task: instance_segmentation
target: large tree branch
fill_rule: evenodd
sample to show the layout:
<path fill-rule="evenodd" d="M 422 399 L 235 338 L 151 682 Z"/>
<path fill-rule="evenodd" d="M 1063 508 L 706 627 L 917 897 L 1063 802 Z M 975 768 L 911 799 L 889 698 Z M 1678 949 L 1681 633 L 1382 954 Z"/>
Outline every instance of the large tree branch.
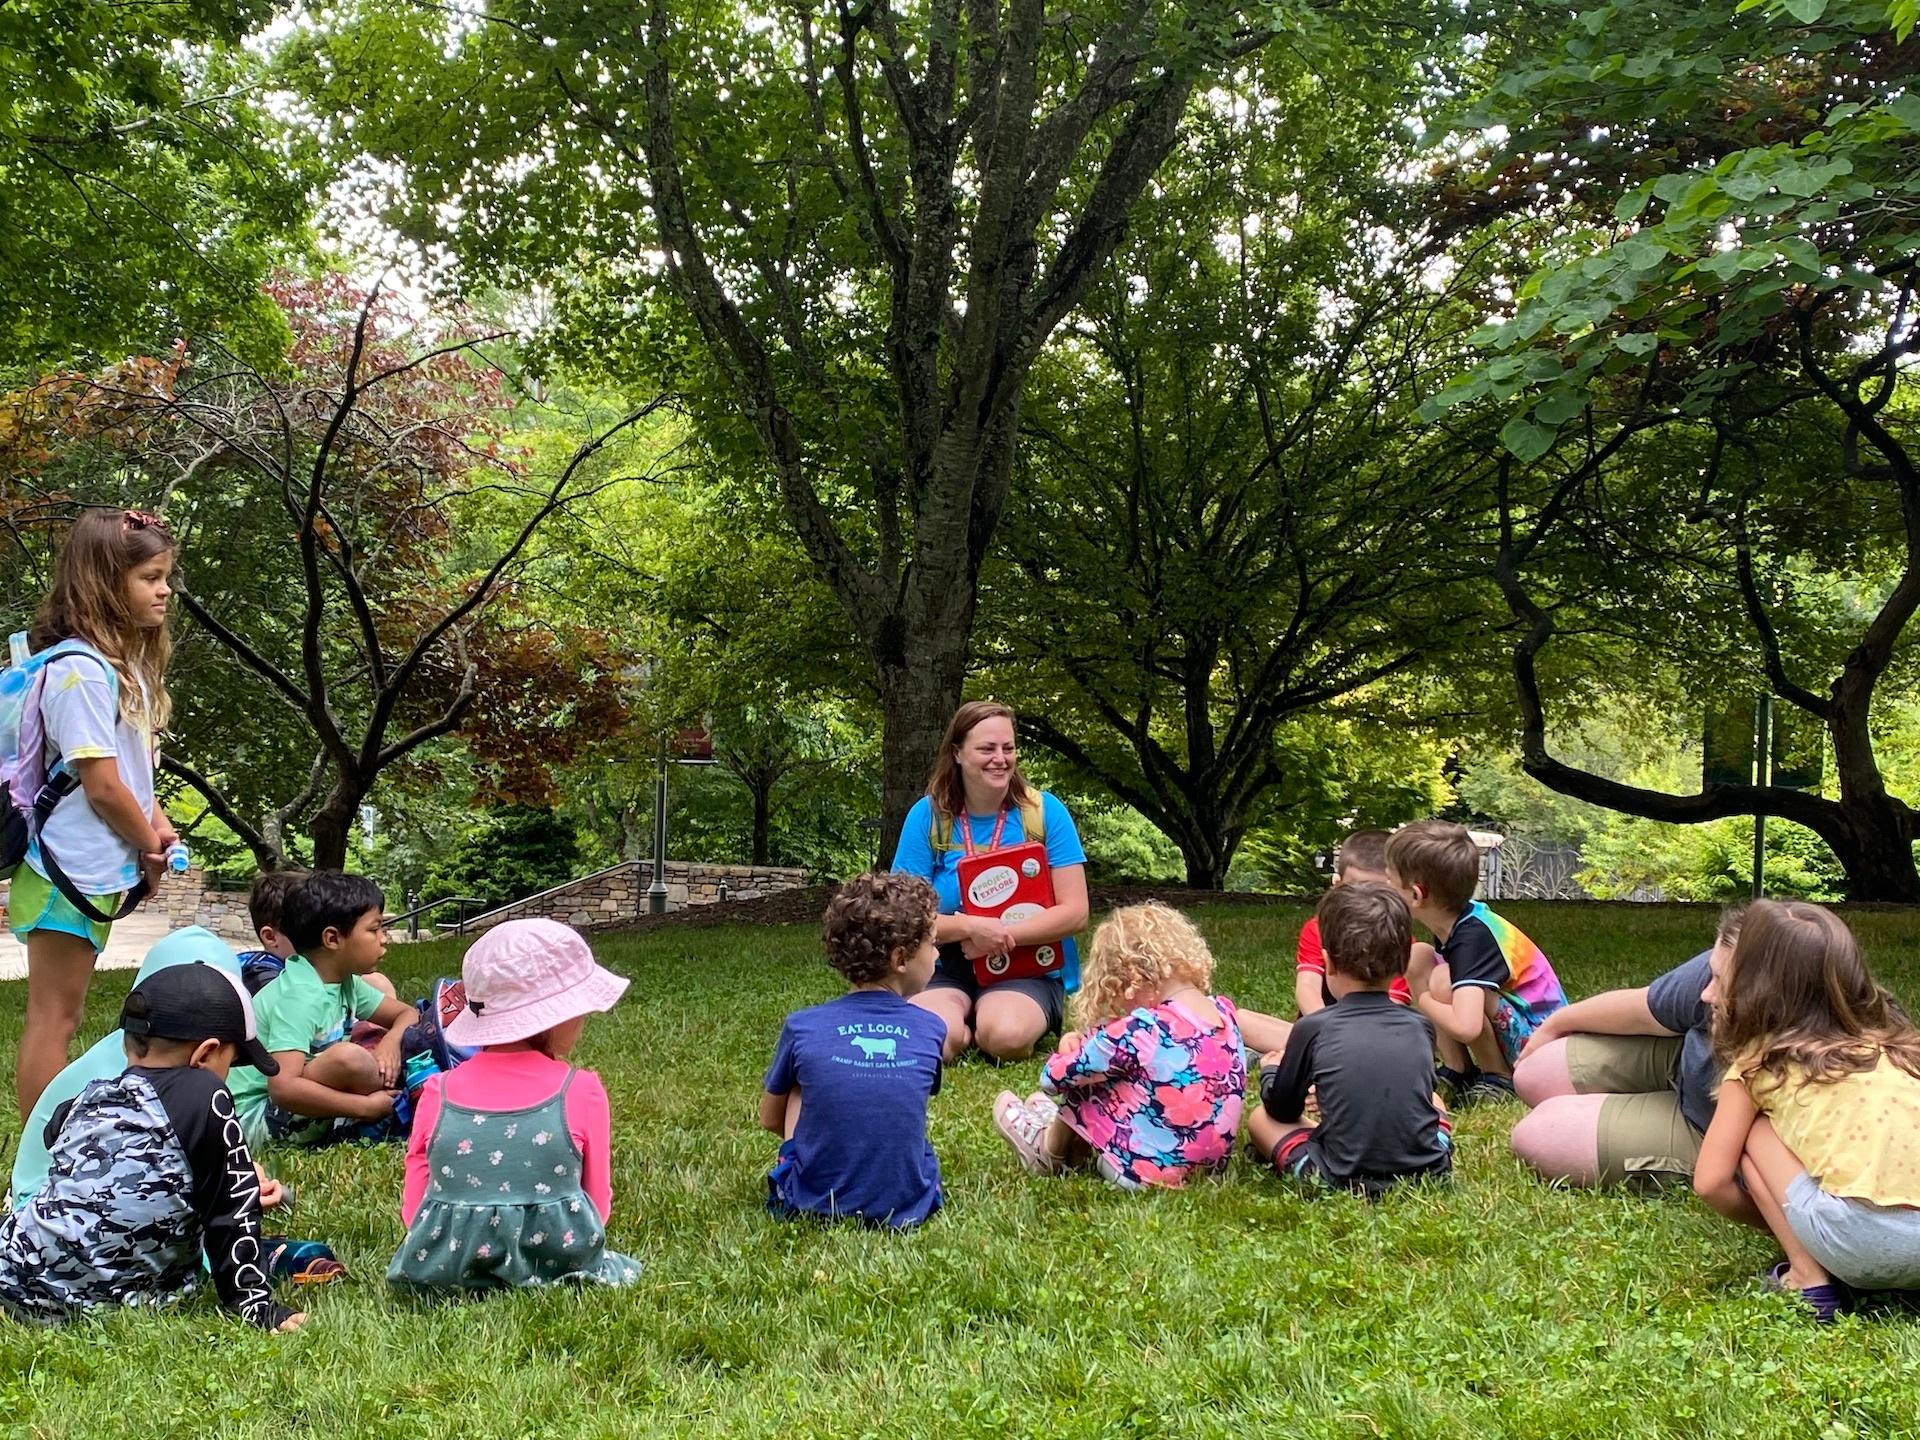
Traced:
<path fill-rule="evenodd" d="M 209 811 L 214 815 L 248 846 L 262 869 L 272 869 L 285 859 L 261 832 L 247 821 L 216 784 L 190 764 L 164 749 L 159 756 L 161 768 L 184 782 L 202 797 Z"/>

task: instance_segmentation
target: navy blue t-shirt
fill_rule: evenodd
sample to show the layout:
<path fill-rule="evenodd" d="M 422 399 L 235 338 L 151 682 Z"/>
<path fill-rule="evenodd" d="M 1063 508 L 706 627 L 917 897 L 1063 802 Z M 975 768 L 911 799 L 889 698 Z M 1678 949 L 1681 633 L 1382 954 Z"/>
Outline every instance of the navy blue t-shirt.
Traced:
<path fill-rule="evenodd" d="M 1682 1114 L 1695 1129 L 1704 1133 L 1712 1119 L 1719 1079 L 1725 1068 L 1714 1060 L 1711 1035 L 1711 1008 L 1701 997 L 1711 978 L 1710 951 L 1701 953 L 1651 982 L 1646 997 L 1652 1017 L 1663 1027 L 1684 1037 L 1677 1086 Z"/>
<path fill-rule="evenodd" d="M 782 1198 L 797 1209 L 828 1216 L 852 1217 L 900 1228 L 926 1220 L 940 1205 L 940 1168 L 927 1137 L 927 1102 L 939 1091 L 946 1026 L 943 1019 L 887 990 L 857 990 L 786 1018 L 764 1085 L 770 1094 L 801 1093 L 801 1114 L 789 1151 L 794 1166 L 782 1183 Z"/>

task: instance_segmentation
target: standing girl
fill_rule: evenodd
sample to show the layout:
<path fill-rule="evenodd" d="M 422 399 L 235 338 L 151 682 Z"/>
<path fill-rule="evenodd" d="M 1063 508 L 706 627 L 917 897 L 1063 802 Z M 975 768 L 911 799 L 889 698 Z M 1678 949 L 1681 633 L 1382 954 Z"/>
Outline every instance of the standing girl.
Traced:
<path fill-rule="evenodd" d="M 122 900 L 136 885 L 158 883 L 167 850 L 179 837 L 153 798 L 156 739 L 171 714 L 164 676 L 172 647 L 167 621 L 175 542 L 161 520 L 143 511 L 89 509 L 77 520 L 55 565 L 53 585 L 27 637 L 35 653 L 60 645 L 62 653 L 46 663 L 38 707 L 47 776 L 61 769 L 79 783 L 55 805 L 13 878 L 8 903 L 10 929 L 27 946 L 29 994 L 16 1071 L 16 1099 L 23 1118 L 67 1059 L 68 1047 L 80 1023 L 93 967 Z M 48 875 L 61 873 L 93 913 L 86 913 Z"/>
<path fill-rule="evenodd" d="M 1246 1077 L 1244 1049 L 1232 1000 L 1208 993 L 1214 963 L 1203 938 L 1187 918 L 1168 907 L 1152 903 L 1118 909 L 1099 927 L 1091 943 L 1085 982 L 1075 1001 L 1075 1017 L 1083 1031 L 1066 1034 L 1042 1070 L 1042 1093 L 1025 1100 L 1006 1090 L 996 1099 L 995 1122 L 1027 1170 L 1051 1175 L 1078 1166 L 1091 1167 L 1120 1188 L 1178 1187 L 1194 1174 L 1223 1172 L 1241 1121 Z"/>
<path fill-rule="evenodd" d="M 948 1027 L 944 1058 L 951 1063 L 972 1044 L 996 1060 L 1026 1059 L 1043 1036 L 1061 1025 L 1066 994 L 1078 986 L 1078 962 L 1073 936 L 1088 920 L 1085 856 L 1069 811 L 1055 796 L 1030 787 L 1018 768 L 1013 711 L 993 701 L 969 701 L 957 709 L 941 743 L 925 795 L 907 812 L 890 869 L 926 879 L 934 888 L 940 909 L 934 934 L 940 953 L 933 980 L 912 1002 L 939 1015 Z M 1030 839 L 1044 844 L 1054 898 L 1052 907 L 1010 925 L 998 919 L 963 913 L 958 875 L 959 862 L 969 855 L 1014 845 Z M 982 986 L 973 960 L 1003 954 L 1017 946 L 1057 944 L 1063 961 L 1055 974 L 1006 979 Z"/>
<path fill-rule="evenodd" d="M 476 940 L 462 963 L 467 1008 L 444 1029 L 448 1043 L 482 1049 L 457 1069 L 428 1079 L 419 1097 L 406 1159 L 402 1214 L 409 1231 L 387 1274 L 391 1283 L 432 1290 L 481 1289 L 581 1279 L 621 1285 L 639 1278 L 640 1264 L 605 1247 L 605 1225 L 611 1210 L 609 1101 L 598 1075 L 567 1063 L 588 1014 L 610 1010 L 629 982 L 597 965 L 586 942 L 573 929 L 549 919 L 504 922 Z"/>
<path fill-rule="evenodd" d="M 1714 1048 L 1727 1069 L 1695 1170 L 1695 1191 L 1720 1213 L 1770 1232 L 1787 1256 L 1769 1275 L 1773 1284 L 1799 1293 L 1820 1321 L 1831 1321 L 1846 1299 L 1846 1289 L 1920 1289 L 1920 1033 L 1866 970 L 1850 932 L 1835 915 L 1810 903 L 1757 901 L 1748 909 L 1730 956 L 1715 948 L 1706 1000 L 1714 1006 Z"/>

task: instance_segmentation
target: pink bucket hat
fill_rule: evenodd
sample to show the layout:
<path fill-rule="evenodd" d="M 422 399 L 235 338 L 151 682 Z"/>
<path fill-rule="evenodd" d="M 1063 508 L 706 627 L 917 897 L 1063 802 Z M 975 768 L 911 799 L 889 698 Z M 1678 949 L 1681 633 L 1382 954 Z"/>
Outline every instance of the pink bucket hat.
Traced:
<path fill-rule="evenodd" d="M 467 1006 L 444 1030 L 447 1041 L 464 1048 L 523 1041 L 581 1015 L 609 1010 L 627 988 L 629 981 L 596 964 L 587 942 L 574 929 L 553 920 L 536 918 L 507 921 L 485 933 L 467 952 L 462 967 Z"/>

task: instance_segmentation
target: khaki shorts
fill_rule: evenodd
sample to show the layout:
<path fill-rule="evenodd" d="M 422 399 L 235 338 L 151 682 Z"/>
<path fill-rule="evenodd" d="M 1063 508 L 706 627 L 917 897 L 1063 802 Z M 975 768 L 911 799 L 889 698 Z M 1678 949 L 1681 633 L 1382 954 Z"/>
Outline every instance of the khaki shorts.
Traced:
<path fill-rule="evenodd" d="M 1681 1112 L 1677 1083 L 1683 1037 L 1576 1034 L 1568 1038 L 1566 1052 L 1569 1075 L 1576 1093 L 1606 1095 L 1597 1123 L 1597 1151 L 1602 1185 L 1630 1183 L 1650 1188 L 1690 1182 L 1702 1139 Z"/>

